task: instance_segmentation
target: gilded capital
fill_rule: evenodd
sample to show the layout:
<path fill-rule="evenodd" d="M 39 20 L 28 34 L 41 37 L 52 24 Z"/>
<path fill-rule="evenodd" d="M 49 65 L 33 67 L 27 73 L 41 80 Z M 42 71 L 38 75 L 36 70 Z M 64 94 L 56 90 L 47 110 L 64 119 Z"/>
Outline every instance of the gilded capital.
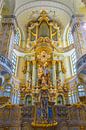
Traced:
<path fill-rule="evenodd" d="M 27 67 L 30 63 L 30 61 L 27 61 Z"/>
<path fill-rule="evenodd" d="M 81 125 L 80 130 L 85 130 L 84 126 L 82 126 Z"/>
<path fill-rule="evenodd" d="M 57 63 L 56 62 L 55 60 L 53 61 L 52 62 L 53 65 Z"/>
<path fill-rule="evenodd" d="M 32 62 L 34 66 L 36 63 L 36 61 L 34 60 Z"/>

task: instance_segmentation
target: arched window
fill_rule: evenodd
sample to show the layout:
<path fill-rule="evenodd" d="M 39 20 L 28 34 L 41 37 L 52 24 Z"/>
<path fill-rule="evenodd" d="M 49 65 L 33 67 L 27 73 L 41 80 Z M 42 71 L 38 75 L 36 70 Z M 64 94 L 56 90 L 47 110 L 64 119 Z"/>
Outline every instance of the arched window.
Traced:
<path fill-rule="evenodd" d="M 78 92 L 79 98 L 81 96 L 85 96 L 86 94 L 85 90 L 83 85 L 79 85 L 78 88 Z"/>
<path fill-rule="evenodd" d="M 20 31 L 17 27 L 17 29 L 14 36 L 14 44 L 19 45 L 20 43 Z"/>
<path fill-rule="evenodd" d="M 71 28 L 68 29 L 67 37 L 68 45 L 75 43 L 74 42 L 73 36 L 71 30 Z"/>
<path fill-rule="evenodd" d="M 69 104 L 73 104 L 77 103 L 78 99 L 77 100 L 77 96 L 76 92 L 77 94 L 76 90 L 72 90 L 74 91 L 70 90 L 68 94 L 69 100 Z"/>
<path fill-rule="evenodd" d="M 62 105 L 64 104 L 63 97 L 64 96 L 60 95 L 57 97 L 57 104 Z"/>
<path fill-rule="evenodd" d="M 71 63 L 72 71 L 72 75 L 76 74 L 76 60 L 77 62 L 76 52 L 74 51 L 71 56 Z"/>
<path fill-rule="evenodd" d="M 25 105 L 29 106 L 32 105 L 32 97 L 29 95 L 27 95 L 25 99 Z"/>
<path fill-rule="evenodd" d="M 14 90 L 15 91 L 12 96 L 12 103 L 15 104 L 19 104 L 20 100 L 20 93 L 17 89 L 16 91 Z"/>
<path fill-rule="evenodd" d="M 86 49 L 86 22 L 81 22 L 81 28 L 83 40 L 82 45 L 83 48 Z"/>
<path fill-rule="evenodd" d="M 17 57 L 15 53 L 14 52 L 13 50 L 12 57 L 12 62 L 13 66 L 12 69 L 12 73 L 15 74 L 17 61 Z"/>
<path fill-rule="evenodd" d="M 10 84 L 6 84 L 8 85 L 5 85 L 4 92 L 4 96 L 8 97 L 12 96 L 11 95 L 12 86 Z"/>
<path fill-rule="evenodd" d="M 14 84 L 14 80 L 10 83 L 12 83 L 12 91 L 11 100 L 13 104 L 19 104 L 20 102 L 20 91 L 19 86 L 18 86 Z"/>

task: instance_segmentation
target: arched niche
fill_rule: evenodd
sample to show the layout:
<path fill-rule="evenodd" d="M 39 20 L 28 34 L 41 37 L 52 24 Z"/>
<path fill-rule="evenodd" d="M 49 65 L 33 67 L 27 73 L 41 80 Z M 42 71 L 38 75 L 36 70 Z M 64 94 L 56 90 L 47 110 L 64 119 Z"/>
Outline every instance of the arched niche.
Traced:
<path fill-rule="evenodd" d="M 27 106 L 31 106 L 32 104 L 32 96 L 30 95 L 26 95 L 25 100 L 25 105 Z"/>
<path fill-rule="evenodd" d="M 57 104 L 59 105 L 63 105 L 64 103 L 64 99 L 62 95 L 58 95 L 57 98 Z"/>
<path fill-rule="evenodd" d="M 4 96 L 9 97 L 11 97 L 12 87 L 12 85 L 10 84 L 5 84 L 4 89 Z"/>

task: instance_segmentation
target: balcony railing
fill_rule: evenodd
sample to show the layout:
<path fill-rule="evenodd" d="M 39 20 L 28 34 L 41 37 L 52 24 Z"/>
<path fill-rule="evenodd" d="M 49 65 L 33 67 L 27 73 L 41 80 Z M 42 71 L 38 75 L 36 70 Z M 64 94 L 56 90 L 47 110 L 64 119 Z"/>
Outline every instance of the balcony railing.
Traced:
<path fill-rule="evenodd" d="M 76 64 L 77 72 L 78 78 L 81 83 L 86 84 L 86 54 L 84 55 L 80 58 L 79 59 Z"/>
<path fill-rule="evenodd" d="M 76 66 L 78 74 L 85 68 L 86 70 L 86 54 L 84 55 L 77 61 Z"/>
<path fill-rule="evenodd" d="M 1 53 L 0 55 L 0 64 L 8 73 L 12 74 L 12 64 L 10 60 L 2 55 Z"/>

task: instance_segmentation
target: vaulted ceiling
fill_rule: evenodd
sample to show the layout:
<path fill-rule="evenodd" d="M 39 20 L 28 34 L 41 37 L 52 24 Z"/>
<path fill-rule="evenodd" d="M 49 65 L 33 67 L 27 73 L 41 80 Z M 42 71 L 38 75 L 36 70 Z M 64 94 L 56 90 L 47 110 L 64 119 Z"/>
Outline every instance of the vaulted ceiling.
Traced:
<path fill-rule="evenodd" d="M 16 17 L 18 24 L 18 25 L 20 28 L 22 33 L 25 34 L 26 27 L 29 21 L 33 19 L 36 19 L 39 15 L 42 10 L 45 10 L 51 18 L 58 21 L 62 24 L 63 28 L 65 28 L 70 21 L 72 16 L 72 15 L 80 13 L 80 8 L 82 13 L 83 11 L 84 13 L 83 8 L 85 8 L 84 4 L 82 4 L 84 3 L 80 1 L 82 0 L 4 0 L 5 4 L 4 9 L 5 7 L 8 11 L 9 10 L 8 14 L 14 14 Z M 3 15 L 5 11 L 5 15 L 6 14 L 5 10 L 3 10 Z M 25 35 L 24 34 L 23 40 L 25 39 Z"/>

